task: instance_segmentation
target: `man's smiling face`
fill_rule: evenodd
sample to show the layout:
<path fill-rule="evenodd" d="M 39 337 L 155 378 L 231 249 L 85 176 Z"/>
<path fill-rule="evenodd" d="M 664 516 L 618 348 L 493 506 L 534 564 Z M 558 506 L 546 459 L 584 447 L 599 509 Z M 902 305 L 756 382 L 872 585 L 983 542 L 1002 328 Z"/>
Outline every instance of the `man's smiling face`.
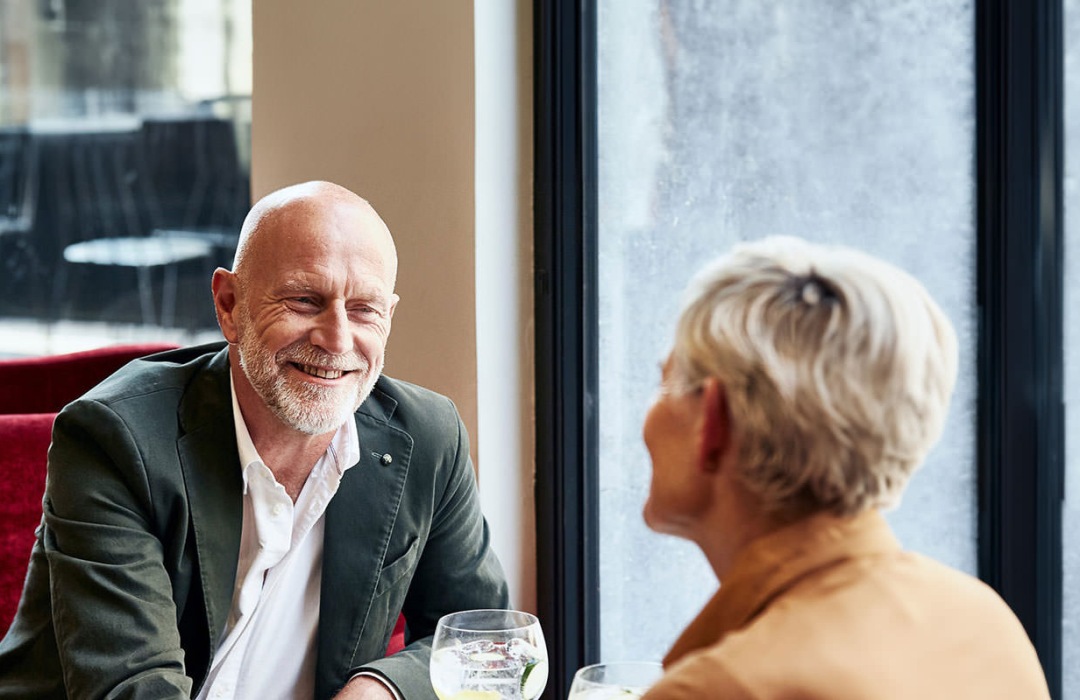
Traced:
<path fill-rule="evenodd" d="M 318 435 L 337 430 L 369 395 L 383 368 L 385 350 L 397 297 L 393 294 L 396 259 L 389 233 L 371 208 L 347 202 L 301 202 L 270 214 L 264 221 L 234 279 L 236 298 L 233 317 L 241 369 L 252 387 L 275 416 L 287 426 L 305 434 Z"/>

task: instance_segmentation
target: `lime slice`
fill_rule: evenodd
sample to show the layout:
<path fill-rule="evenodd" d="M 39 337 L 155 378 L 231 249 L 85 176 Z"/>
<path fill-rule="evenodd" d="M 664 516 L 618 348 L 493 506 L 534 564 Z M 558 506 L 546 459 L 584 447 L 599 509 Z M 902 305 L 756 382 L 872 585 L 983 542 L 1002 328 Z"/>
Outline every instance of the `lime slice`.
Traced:
<path fill-rule="evenodd" d="M 479 652 L 468 655 L 469 661 L 484 662 L 502 661 L 506 658 L 504 655 L 496 652 Z"/>
<path fill-rule="evenodd" d="M 546 685 L 548 678 L 548 664 L 545 660 L 530 661 L 524 668 L 521 679 L 520 686 L 523 700 L 534 700 L 539 697 Z"/>

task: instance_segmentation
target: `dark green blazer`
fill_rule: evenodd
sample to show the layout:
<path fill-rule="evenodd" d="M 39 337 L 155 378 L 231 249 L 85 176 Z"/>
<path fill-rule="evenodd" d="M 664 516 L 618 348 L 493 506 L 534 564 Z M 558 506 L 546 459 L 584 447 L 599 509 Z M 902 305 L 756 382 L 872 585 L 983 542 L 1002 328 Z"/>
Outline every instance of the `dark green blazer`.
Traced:
<path fill-rule="evenodd" d="M 184 698 L 198 692 L 223 631 L 232 599 L 242 523 L 242 482 L 232 414 L 227 353 L 222 344 L 166 352 L 132 363 L 59 413 L 54 425 L 42 519 L 17 617 L 0 645 L 0 698 Z M 434 698 L 427 672 L 431 634 L 439 617 L 451 610 L 508 606 L 508 592 L 481 514 L 466 432 L 450 400 L 419 387 L 383 377 L 356 414 L 361 460 L 346 472 L 325 514 L 325 542 L 316 670 L 316 698 L 329 698 L 360 668 L 375 669 L 393 681 L 407 698 Z M 399 611 L 407 617 L 407 649 L 391 657 L 382 658 Z"/>

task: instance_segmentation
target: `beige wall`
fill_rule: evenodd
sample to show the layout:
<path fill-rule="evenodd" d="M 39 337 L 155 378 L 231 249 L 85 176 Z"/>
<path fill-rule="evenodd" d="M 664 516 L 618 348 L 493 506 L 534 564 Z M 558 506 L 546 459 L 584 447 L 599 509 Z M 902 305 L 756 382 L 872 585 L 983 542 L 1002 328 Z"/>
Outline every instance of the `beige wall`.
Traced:
<path fill-rule="evenodd" d="M 254 62 L 252 187 L 255 198 L 286 184 L 311 179 L 332 180 L 368 198 L 384 218 L 397 241 L 400 263 L 398 290 L 401 300 L 395 316 L 387 359 L 387 373 L 437 390 L 453 398 L 474 438 L 473 454 L 476 458 L 477 400 L 474 249 L 474 107 L 473 6 L 472 0 L 321 0 L 310 2 L 259 0 L 253 3 Z"/>
<path fill-rule="evenodd" d="M 472 453 L 479 472 L 481 502 L 491 527 L 493 545 L 507 572 L 515 606 L 536 610 L 535 571 L 532 314 L 531 1 L 386 0 L 260 0 L 253 2 L 254 66 L 253 111 L 253 194 L 257 197 L 285 184 L 314 178 L 333 180 L 367 197 L 385 218 L 400 248 L 399 304 L 388 350 L 387 373 L 443 392 L 456 402 L 472 438 Z"/>

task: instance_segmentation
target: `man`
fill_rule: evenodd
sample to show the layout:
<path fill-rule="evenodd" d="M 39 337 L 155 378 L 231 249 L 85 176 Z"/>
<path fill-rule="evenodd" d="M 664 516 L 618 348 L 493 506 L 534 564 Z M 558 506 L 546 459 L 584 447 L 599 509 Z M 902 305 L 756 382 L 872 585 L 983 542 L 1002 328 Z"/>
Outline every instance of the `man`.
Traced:
<path fill-rule="evenodd" d="M 666 674 L 642 700 L 831 698 L 896 700 L 914 698 L 1050 698 L 1034 649 L 1015 615 L 992 589 L 976 579 L 900 547 L 880 511 L 892 505 L 943 430 L 957 371 L 957 341 L 949 320 L 915 279 L 891 265 L 851 249 L 814 245 L 792 238 L 774 238 L 742 245 L 700 274 L 689 290 L 657 396 L 642 429 L 654 469 L 644 516 L 651 529 L 689 539 L 699 546 L 723 585 L 664 658 Z"/>
<path fill-rule="evenodd" d="M 369 203 L 337 185 L 316 181 L 279 190 L 257 203 L 243 224 L 233 270 L 216 269 L 211 286 L 219 324 L 228 344 L 177 350 L 133 363 L 60 412 L 55 422 L 43 516 L 18 614 L 0 646 L 0 698 L 434 698 L 427 672 L 431 635 L 440 616 L 452 610 L 508 606 L 507 588 L 480 511 L 465 429 L 449 399 L 381 375 L 395 305 L 396 252 L 388 229 Z M 400 610 L 407 621 L 407 649 L 382 658 Z"/>

